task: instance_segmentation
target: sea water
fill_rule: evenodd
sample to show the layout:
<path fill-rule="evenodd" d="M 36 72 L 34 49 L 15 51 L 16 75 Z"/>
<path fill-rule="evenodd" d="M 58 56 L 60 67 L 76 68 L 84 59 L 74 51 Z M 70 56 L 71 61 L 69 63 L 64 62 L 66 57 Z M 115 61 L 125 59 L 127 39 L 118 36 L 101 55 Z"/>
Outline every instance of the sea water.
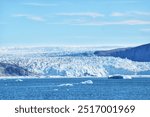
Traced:
<path fill-rule="evenodd" d="M 39 79 L 0 79 L 0 99 L 3 100 L 149 100 L 150 98 L 150 78 L 144 78 L 124 79 L 116 79 L 96 78 L 47 78 L 41 79 L 43 78 Z"/>

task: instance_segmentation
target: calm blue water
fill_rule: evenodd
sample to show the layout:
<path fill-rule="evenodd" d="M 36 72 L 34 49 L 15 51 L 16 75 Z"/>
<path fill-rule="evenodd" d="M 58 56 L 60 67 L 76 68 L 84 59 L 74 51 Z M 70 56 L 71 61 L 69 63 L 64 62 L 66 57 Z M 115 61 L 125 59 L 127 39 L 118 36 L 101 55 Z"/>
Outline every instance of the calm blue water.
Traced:
<path fill-rule="evenodd" d="M 111 79 L 85 78 L 78 79 L 72 78 L 61 78 L 59 79 L 23 79 L 23 81 L 18 81 L 15 79 L 11 79 L 5 80 L 1 79 L 0 82 L 0 99 L 3 100 L 55 100 L 123 100 L 121 99 L 130 100 L 145 100 L 150 99 L 150 78 L 144 78 L 140 79 L 140 78 L 130 80 L 116 79 Z M 81 83 L 88 80 L 90 80 L 94 83 L 89 84 L 83 83 Z"/>

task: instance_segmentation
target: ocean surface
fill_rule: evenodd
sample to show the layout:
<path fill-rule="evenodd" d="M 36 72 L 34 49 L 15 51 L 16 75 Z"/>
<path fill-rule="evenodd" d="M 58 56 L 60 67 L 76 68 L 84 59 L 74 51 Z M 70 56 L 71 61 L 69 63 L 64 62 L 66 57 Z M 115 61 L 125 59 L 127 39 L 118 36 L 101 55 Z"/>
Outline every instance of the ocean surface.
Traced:
<path fill-rule="evenodd" d="M 150 98 L 150 78 L 144 78 L 124 79 L 119 79 L 89 78 L 49 78 L 41 79 L 43 78 L 39 79 L 0 79 L 0 99 L 3 100 L 149 100 Z"/>

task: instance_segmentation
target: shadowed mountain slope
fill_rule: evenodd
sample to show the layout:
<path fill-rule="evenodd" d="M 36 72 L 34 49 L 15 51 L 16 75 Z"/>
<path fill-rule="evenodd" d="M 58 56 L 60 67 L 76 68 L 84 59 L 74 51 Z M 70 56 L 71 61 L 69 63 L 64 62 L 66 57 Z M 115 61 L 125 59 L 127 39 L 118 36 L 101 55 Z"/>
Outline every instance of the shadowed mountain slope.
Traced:
<path fill-rule="evenodd" d="M 136 46 L 138 47 L 126 48 L 116 49 L 112 50 L 102 51 L 96 51 L 93 53 L 97 56 L 111 56 L 115 57 L 126 58 L 134 61 L 145 62 L 150 62 L 150 44 L 144 44 L 146 45 Z"/>

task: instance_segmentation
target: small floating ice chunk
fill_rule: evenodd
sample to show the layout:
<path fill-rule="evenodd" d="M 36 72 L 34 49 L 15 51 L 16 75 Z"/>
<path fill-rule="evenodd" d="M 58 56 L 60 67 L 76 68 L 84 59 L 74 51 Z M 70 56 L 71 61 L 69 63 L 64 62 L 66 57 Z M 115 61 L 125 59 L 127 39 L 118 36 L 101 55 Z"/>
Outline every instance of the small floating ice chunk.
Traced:
<path fill-rule="evenodd" d="M 81 82 L 81 84 L 93 84 L 93 81 L 92 80 L 89 80 Z"/>
<path fill-rule="evenodd" d="M 65 84 L 62 84 L 58 85 L 59 87 L 68 86 L 73 86 L 73 84 L 69 83 Z"/>
<path fill-rule="evenodd" d="M 54 91 L 58 91 L 58 89 L 54 89 Z"/>
<path fill-rule="evenodd" d="M 122 78 L 127 79 L 132 79 L 132 76 L 127 75 L 129 76 L 125 76 Z"/>
<path fill-rule="evenodd" d="M 16 82 L 22 82 L 24 80 L 20 79 L 16 79 Z"/>

